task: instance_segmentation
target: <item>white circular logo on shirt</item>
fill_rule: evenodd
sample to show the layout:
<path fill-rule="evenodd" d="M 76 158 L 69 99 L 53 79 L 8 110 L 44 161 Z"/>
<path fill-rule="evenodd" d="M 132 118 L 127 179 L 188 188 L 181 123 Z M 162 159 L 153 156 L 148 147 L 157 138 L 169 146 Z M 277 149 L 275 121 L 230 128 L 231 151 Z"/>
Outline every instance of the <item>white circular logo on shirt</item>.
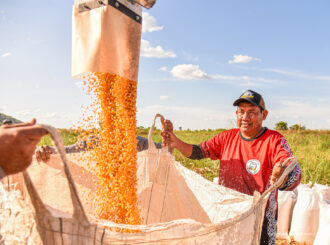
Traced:
<path fill-rule="evenodd" d="M 255 174 L 259 172 L 260 168 L 260 161 L 255 159 L 252 159 L 248 161 L 246 165 L 246 170 L 249 172 L 247 173 L 254 174 Z"/>

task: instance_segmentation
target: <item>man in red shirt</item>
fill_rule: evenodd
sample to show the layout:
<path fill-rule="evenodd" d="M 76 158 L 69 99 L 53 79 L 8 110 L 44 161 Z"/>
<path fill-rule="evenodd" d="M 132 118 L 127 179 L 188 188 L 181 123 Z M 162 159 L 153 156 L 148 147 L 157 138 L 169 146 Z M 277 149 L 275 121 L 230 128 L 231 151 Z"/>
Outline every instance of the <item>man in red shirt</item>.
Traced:
<path fill-rule="evenodd" d="M 282 164 L 286 158 L 293 156 L 291 150 L 285 138 L 279 133 L 262 126 L 262 122 L 266 119 L 268 112 L 265 107 L 264 101 L 261 95 L 251 90 L 247 90 L 232 104 L 237 107 L 236 115 L 238 128 L 225 131 L 217 135 L 213 138 L 198 145 L 187 144 L 179 139 L 174 135 L 172 130 L 164 132 L 165 136 L 170 138 L 170 147 L 176 148 L 184 155 L 189 158 L 194 159 L 210 158 L 213 160 L 220 159 L 219 180 L 219 184 L 249 195 L 253 195 L 254 190 L 262 193 L 281 176 L 285 168 Z M 275 245 L 276 241 L 277 205 L 277 189 L 270 194 L 266 208 L 260 244 Z M 298 164 L 294 170 L 290 173 L 280 187 L 280 190 L 293 190 L 300 183 L 301 175 L 301 170 Z M 166 119 L 165 124 L 167 128 L 173 128 L 172 123 Z"/>

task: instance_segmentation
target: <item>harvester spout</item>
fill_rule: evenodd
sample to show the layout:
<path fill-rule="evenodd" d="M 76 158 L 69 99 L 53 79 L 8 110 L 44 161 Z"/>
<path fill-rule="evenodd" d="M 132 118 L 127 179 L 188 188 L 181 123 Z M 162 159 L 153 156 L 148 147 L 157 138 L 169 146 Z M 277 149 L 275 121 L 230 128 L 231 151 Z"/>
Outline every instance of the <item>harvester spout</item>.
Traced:
<path fill-rule="evenodd" d="M 156 1 L 157 0 L 132 0 L 139 4 L 145 8 L 149 9 L 152 8 Z"/>

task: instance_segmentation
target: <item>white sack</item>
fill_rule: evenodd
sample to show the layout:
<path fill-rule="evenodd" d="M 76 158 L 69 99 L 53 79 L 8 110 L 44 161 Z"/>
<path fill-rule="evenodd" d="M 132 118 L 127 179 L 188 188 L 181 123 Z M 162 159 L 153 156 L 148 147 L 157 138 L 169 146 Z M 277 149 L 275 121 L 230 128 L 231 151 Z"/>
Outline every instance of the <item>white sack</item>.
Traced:
<path fill-rule="evenodd" d="M 293 212 L 291 224 L 290 236 L 294 237 L 294 240 L 300 243 L 313 244 L 316 235 L 318 230 L 319 217 L 319 213 L 318 196 L 315 190 L 307 185 L 300 184 L 297 188 L 298 194 L 297 201 L 294 207 Z"/>
<path fill-rule="evenodd" d="M 292 215 L 293 209 L 297 199 L 297 195 L 295 191 L 279 191 L 278 194 L 278 215 L 277 230 L 277 234 L 276 238 L 279 239 L 286 239 L 289 237 L 289 233 Z"/>
<path fill-rule="evenodd" d="M 316 190 L 320 198 L 320 200 L 324 200 L 329 203 L 330 201 L 330 187 L 326 185 L 316 184 L 318 183 L 315 183 L 313 188 Z"/>
<path fill-rule="evenodd" d="M 149 217 L 157 217 L 157 210 L 164 210 L 160 213 L 161 222 L 143 225 L 123 225 L 91 217 L 84 210 L 84 200 L 79 197 L 79 191 L 75 182 L 83 183 L 85 179 L 73 178 L 70 172 L 74 166 L 70 164 L 66 156 L 61 137 L 54 127 L 43 125 L 52 135 L 58 152 L 60 153 L 63 164 L 59 164 L 64 169 L 64 179 L 61 172 L 56 171 L 56 165 L 43 164 L 49 168 L 54 168 L 53 182 L 39 175 L 41 182 L 49 187 L 58 186 L 59 181 L 66 182 L 69 196 L 73 210 L 72 214 L 65 213 L 60 210 L 53 209 L 44 203 L 42 196 L 50 193 L 40 191 L 41 185 L 36 189 L 28 173 L 24 173 L 24 179 L 27 189 L 29 198 L 22 200 L 34 206 L 34 217 L 37 224 L 37 230 L 42 240 L 42 245 L 101 244 L 158 244 L 197 244 L 236 245 L 259 245 L 263 218 L 269 194 L 273 190 L 278 187 L 285 176 L 291 172 L 297 163 L 289 165 L 281 178 L 261 195 L 257 192 L 252 196 L 243 194 L 208 181 L 197 174 L 183 167 L 166 149 L 155 149 L 152 139 L 153 125 L 149 133 L 149 150 L 139 153 L 140 161 L 138 170 L 138 176 L 143 175 L 139 179 L 139 186 L 140 194 L 149 193 L 147 200 Z M 183 216 L 173 217 L 171 209 L 176 209 L 181 212 L 188 204 L 194 206 L 194 202 L 199 204 L 212 223 L 202 223 L 188 217 L 182 218 Z M 139 233 L 121 233 L 117 231 L 122 229 L 137 230 Z M 56 195 L 61 196 L 66 192 L 59 188 Z M 61 204 L 68 201 L 63 197 L 55 204 Z M 78 165 L 75 172 L 77 177 L 82 169 Z M 171 221 L 162 222 L 164 217 L 175 218 Z M 0 218 L 0 227 L 6 224 L 6 220 Z M 19 226 L 19 229 L 24 229 L 31 230 L 29 226 Z M 28 237 L 31 244 L 35 244 L 32 236 Z M 157 200 L 161 200 L 160 205 L 153 205 Z M 170 181 L 175 179 L 170 176 L 176 176 L 178 181 Z M 179 192 L 181 199 L 175 198 Z M 199 211 L 195 208 L 193 216 Z M 29 244 L 27 241 L 22 244 Z M 171 201 L 170 205 L 166 204 Z"/>
<path fill-rule="evenodd" d="M 314 187 L 319 196 L 319 226 L 317 234 L 315 238 L 314 245 L 319 245 L 330 244 L 330 187 L 328 186 L 316 184 L 315 185 Z"/>

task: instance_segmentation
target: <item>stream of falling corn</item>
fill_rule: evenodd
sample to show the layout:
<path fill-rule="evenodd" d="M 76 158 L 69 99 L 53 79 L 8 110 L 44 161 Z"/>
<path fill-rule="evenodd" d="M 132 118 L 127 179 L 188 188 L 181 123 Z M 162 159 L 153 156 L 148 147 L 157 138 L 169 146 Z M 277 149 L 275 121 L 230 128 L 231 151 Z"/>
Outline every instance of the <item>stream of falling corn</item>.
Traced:
<path fill-rule="evenodd" d="M 98 180 L 96 207 L 96 212 L 100 219 L 110 220 L 116 223 L 130 224 L 135 225 L 141 222 L 137 205 L 136 182 L 137 184 L 136 173 L 137 150 L 136 131 L 136 96 L 137 82 L 119 77 L 121 76 L 105 73 L 95 73 L 84 78 L 88 94 L 93 95 L 92 109 L 93 113 L 84 119 L 86 125 L 98 121 L 102 129 L 82 130 L 84 139 L 91 134 L 96 134 L 98 138 L 98 143 L 93 145 L 93 141 L 88 141 L 92 148 L 89 155 L 90 161 L 97 163 L 96 173 Z"/>

